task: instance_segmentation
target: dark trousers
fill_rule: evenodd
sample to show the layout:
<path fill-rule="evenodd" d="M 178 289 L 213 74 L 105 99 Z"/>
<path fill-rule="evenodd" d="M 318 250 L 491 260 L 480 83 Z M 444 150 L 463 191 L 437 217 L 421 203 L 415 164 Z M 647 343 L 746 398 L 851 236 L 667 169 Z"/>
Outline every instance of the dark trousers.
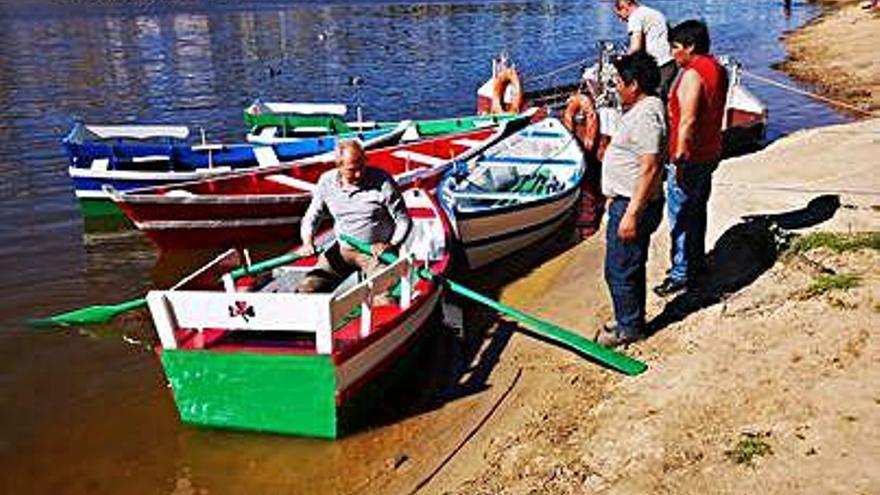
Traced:
<path fill-rule="evenodd" d="M 606 239 L 605 277 L 611 296 L 619 335 L 625 337 L 637 337 L 643 333 L 645 322 L 646 288 L 646 266 L 650 236 L 657 228 L 662 218 L 663 208 L 663 199 L 652 200 L 641 214 L 637 224 L 637 238 L 631 241 L 623 241 L 618 236 L 618 227 L 629 203 L 629 198 L 616 197 L 612 199 L 608 212 Z"/>
<path fill-rule="evenodd" d="M 697 276 L 706 269 L 705 256 L 705 241 L 707 225 L 707 205 L 711 190 L 712 174 L 717 167 L 717 163 L 699 164 L 684 164 L 682 184 L 677 183 L 675 165 L 667 163 L 666 197 L 671 238 L 670 256 L 671 264 L 668 276 L 674 280 L 681 282 L 693 282 Z"/>

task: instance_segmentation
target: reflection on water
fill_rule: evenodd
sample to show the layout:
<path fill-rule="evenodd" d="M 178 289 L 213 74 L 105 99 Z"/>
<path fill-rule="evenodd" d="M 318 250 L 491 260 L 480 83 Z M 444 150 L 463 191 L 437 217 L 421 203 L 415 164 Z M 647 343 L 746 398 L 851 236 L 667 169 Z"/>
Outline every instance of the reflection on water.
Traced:
<path fill-rule="evenodd" d="M 122 2 L 84 2 L 72 0 L 11 0 L 0 4 L 0 227 L 0 425 L 0 492 L 105 493 L 180 492 L 205 486 L 218 493 L 294 491 L 353 461 L 372 466 L 371 452 L 393 455 L 394 442 L 411 441 L 418 426 L 393 424 L 337 443 L 202 431 L 180 426 L 153 353 L 140 344 L 152 331 L 143 313 L 86 334 L 64 331 L 34 333 L 17 323 L 23 319 L 97 303 L 111 303 L 138 297 L 152 286 L 166 286 L 201 260 L 187 255 L 160 259 L 136 231 L 85 235 L 58 141 L 78 117 L 90 122 L 180 123 L 206 129 L 209 139 L 242 140 L 241 110 L 253 99 L 363 103 L 367 118 L 391 119 L 448 116 L 473 111 L 476 88 L 488 74 L 490 59 L 504 49 L 517 62 L 526 82 L 561 65 L 593 56 L 596 39 L 624 40 L 624 28 L 606 3 L 582 0 L 532 1 L 320 2 L 170 0 Z M 672 22 L 702 16 L 712 28 L 715 52 L 731 53 L 757 74 L 789 81 L 768 66 L 785 57 L 777 37 L 804 22 L 812 12 L 811 6 L 797 2 L 788 16 L 776 0 L 740 2 L 656 0 Z M 751 88 L 770 105 L 772 139 L 810 125 L 840 122 L 842 118 L 823 106 L 777 88 L 752 83 Z M 353 485 L 341 480 L 319 484 L 324 493 L 344 492 Z M 560 82 L 578 75 L 576 67 L 548 82 Z M 357 89 L 348 83 L 356 75 L 365 81 Z"/>

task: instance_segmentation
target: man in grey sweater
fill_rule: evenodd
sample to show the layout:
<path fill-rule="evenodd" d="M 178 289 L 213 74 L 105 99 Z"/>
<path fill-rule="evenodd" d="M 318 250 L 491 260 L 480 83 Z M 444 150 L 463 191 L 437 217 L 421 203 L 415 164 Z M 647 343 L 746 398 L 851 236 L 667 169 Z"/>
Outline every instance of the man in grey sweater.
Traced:
<path fill-rule="evenodd" d="M 301 237 L 303 244 L 297 253 L 306 256 L 315 254 L 314 236 L 323 218 L 329 214 L 333 218 L 336 235 L 344 234 L 371 244 L 372 255 L 367 255 L 344 243 L 337 242 L 320 256 L 314 270 L 309 273 L 300 285 L 299 290 L 305 292 L 329 291 L 355 270 L 360 269 L 370 276 L 379 266 L 379 255 L 388 250 L 396 251 L 409 234 L 412 222 L 399 189 L 391 176 L 383 170 L 367 166 L 364 150 L 357 140 L 340 141 L 337 147 L 337 167 L 323 174 L 320 178 L 310 204 L 301 222 Z"/>

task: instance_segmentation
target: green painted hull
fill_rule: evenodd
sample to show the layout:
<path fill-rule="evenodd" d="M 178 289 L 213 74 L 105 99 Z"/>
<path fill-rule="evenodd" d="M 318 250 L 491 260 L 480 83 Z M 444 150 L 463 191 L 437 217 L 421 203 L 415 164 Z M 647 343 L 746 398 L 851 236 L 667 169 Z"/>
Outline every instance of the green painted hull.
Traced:
<path fill-rule="evenodd" d="M 249 128 L 276 127 L 280 127 L 286 130 L 304 127 L 325 128 L 329 130 L 329 134 L 342 134 L 354 132 L 346 123 L 343 119 L 335 116 L 315 115 L 301 115 L 279 114 L 266 113 L 255 115 L 244 112 L 244 121 Z"/>
<path fill-rule="evenodd" d="M 94 198 L 82 198 L 78 199 L 81 213 L 85 217 L 119 217 L 126 218 L 123 212 L 109 197 L 100 199 Z"/>
<path fill-rule="evenodd" d="M 336 377 L 331 357 L 325 356 L 182 350 L 163 350 L 161 360 L 174 393 L 174 399 L 183 422 L 196 425 L 327 438 L 336 438 L 338 434 L 337 412 L 335 399 Z"/>
<path fill-rule="evenodd" d="M 94 198 L 82 199 L 78 199 L 80 211 L 84 221 L 84 227 L 87 232 L 113 231 L 122 229 L 133 228 L 133 224 L 126 216 L 122 210 L 110 199 L 98 199 Z"/>
<path fill-rule="evenodd" d="M 287 130 L 306 127 L 329 129 L 329 134 L 338 135 L 356 132 L 342 118 L 335 116 L 312 115 L 266 114 L 253 115 L 245 112 L 244 119 L 246 124 L 250 129 L 268 127 L 280 127 L 285 130 L 284 135 L 288 134 Z M 497 114 L 489 115 L 415 121 L 420 137 L 436 137 L 448 134 L 473 130 L 493 124 L 496 125 L 515 118 L 517 114 Z M 400 122 L 378 122 L 376 128 L 395 128 Z"/>
<path fill-rule="evenodd" d="M 376 404 L 388 404 L 388 392 L 399 383 L 412 377 L 411 371 L 430 358 L 428 354 L 436 350 L 434 339 L 440 326 L 437 312 L 433 311 L 419 334 L 379 372 L 360 387 L 340 405 L 337 404 L 337 372 L 332 357 L 327 355 L 298 355 L 274 353 L 228 352 L 205 350 L 161 350 L 161 359 L 181 420 L 188 424 L 205 427 L 263 432 L 332 439 L 363 428 L 375 421 Z"/>
<path fill-rule="evenodd" d="M 473 130 L 491 125 L 497 125 L 515 118 L 517 114 L 497 114 L 493 115 L 477 116 L 431 120 L 415 121 L 420 137 L 435 137 L 455 133 Z M 391 126 L 396 125 L 396 123 L 380 123 L 380 126 Z"/>

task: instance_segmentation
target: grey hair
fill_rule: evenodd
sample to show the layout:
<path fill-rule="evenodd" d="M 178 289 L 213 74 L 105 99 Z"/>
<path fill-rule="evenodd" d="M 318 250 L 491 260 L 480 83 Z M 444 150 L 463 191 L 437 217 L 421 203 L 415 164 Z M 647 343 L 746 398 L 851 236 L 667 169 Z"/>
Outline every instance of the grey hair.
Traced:
<path fill-rule="evenodd" d="M 341 163 L 343 154 L 346 149 L 356 150 L 361 158 L 365 158 L 365 153 L 364 146 L 361 140 L 356 138 L 350 139 L 341 139 L 337 141 L 336 148 L 336 155 L 335 160 L 337 164 Z"/>

